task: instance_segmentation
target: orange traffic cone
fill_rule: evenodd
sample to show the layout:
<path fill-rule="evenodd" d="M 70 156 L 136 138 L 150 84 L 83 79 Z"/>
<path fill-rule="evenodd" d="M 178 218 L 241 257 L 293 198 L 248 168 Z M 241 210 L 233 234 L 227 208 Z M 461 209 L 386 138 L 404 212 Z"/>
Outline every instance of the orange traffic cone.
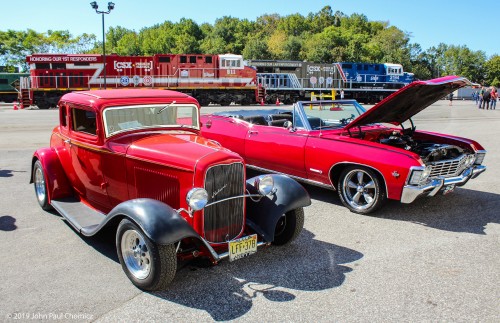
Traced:
<path fill-rule="evenodd" d="M 280 101 L 278 97 L 276 100 L 276 105 L 279 106 L 280 105 Z"/>
<path fill-rule="evenodd" d="M 13 104 L 13 110 L 18 110 L 18 105 L 17 107 L 18 102 L 16 101 L 14 101 Z"/>

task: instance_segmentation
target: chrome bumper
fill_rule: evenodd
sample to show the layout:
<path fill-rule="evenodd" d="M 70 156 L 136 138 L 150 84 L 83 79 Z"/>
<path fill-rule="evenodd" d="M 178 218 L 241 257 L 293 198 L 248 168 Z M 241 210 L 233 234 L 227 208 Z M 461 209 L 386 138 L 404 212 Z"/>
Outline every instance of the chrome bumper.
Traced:
<path fill-rule="evenodd" d="M 467 169 L 460 175 L 455 177 L 445 178 L 439 178 L 431 180 L 429 183 L 420 186 L 410 185 L 404 185 L 402 192 L 401 203 L 412 203 L 417 197 L 422 196 L 434 196 L 436 193 L 450 185 L 461 186 L 465 184 L 470 179 L 476 178 L 479 175 L 486 170 L 486 166 L 479 165 Z"/>

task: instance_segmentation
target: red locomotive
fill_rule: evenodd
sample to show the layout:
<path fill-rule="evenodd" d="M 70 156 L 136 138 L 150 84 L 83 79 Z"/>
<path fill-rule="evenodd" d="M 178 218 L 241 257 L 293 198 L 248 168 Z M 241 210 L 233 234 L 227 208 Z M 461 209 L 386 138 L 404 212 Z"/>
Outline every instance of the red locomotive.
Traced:
<path fill-rule="evenodd" d="M 151 56 L 122 56 L 114 54 L 105 56 L 105 65 L 102 55 L 86 54 L 33 54 L 26 57 L 30 72 L 30 77 L 21 82 L 21 101 L 24 106 L 36 105 L 43 110 L 56 105 L 62 95 L 71 91 L 99 89 L 145 88 L 172 89 L 189 94 L 197 99 L 201 105 L 215 104 L 228 105 L 233 102 L 245 105 L 260 102 L 264 95 L 263 90 L 257 84 L 255 68 L 245 66 L 241 55 L 228 54 L 218 55 L 188 54 L 159 54 Z"/>

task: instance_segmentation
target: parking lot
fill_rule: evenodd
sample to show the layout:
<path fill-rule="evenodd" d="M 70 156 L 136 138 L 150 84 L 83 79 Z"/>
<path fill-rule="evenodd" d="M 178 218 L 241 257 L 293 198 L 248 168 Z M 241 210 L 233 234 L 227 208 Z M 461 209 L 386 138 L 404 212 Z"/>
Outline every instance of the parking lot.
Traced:
<path fill-rule="evenodd" d="M 500 110 L 479 110 L 469 101 L 455 101 L 453 107 L 448 107 L 448 101 L 440 101 L 413 118 L 418 129 L 441 132 L 475 139 L 488 150 L 484 163 L 488 168 L 484 174 L 448 195 L 422 199 L 407 205 L 392 201 L 371 217 L 352 213 L 342 206 L 336 192 L 305 185 L 312 198 L 312 205 L 305 209 L 305 228 L 298 240 L 289 246 L 261 249 L 254 255 L 231 263 L 226 261 L 213 268 L 194 263 L 180 268 L 169 289 L 160 293 L 145 293 L 134 287 L 122 271 L 114 246 L 114 237 L 86 238 L 78 234 L 56 213 L 45 212 L 39 206 L 29 181 L 31 156 L 37 148 L 48 146 L 52 128 L 58 123 L 57 110 L 13 110 L 11 106 L 0 106 L 0 235 L 1 247 L 0 321 L 60 320 L 65 321 L 122 321 L 202 322 L 231 320 L 260 322 L 403 321 L 469 321 L 500 322 L 500 255 Z M 202 109 L 202 113 L 223 109 L 209 106 Z"/>

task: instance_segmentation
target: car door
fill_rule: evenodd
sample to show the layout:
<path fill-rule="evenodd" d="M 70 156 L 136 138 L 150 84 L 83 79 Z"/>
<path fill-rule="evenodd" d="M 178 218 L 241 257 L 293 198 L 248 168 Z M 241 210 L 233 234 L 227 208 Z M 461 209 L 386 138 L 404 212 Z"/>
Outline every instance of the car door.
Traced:
<path fill-rule="evenodd" d="M 83 199 L 87 201 L 95 207 L 102 210 L 106 210 L 109 206 L 109 202 L 107 194 L 107 184 L 102 171 L 102 165 L 101 156 L 104 150 L 99 144 L 97 132 L 96 112 L 89 108 L 76 106 L 70 106 L 69 114 L 71 122 L 70 135 L 68 140 L 65 140 L 66 149 L 69 153 L 73 177 L 72 182 L 73 186 Z"/>
<path fill-rule="evenodd" d="M 267 169 L 303 178 L 306 178 L 304 158 L 304 151 L 308 136 L 308 132 L 301 129 L 288 129 L 281 126 L 258 125 L 254 125 L 248 132 L 245 143 L 245 159 L 248 164 Z"/>

